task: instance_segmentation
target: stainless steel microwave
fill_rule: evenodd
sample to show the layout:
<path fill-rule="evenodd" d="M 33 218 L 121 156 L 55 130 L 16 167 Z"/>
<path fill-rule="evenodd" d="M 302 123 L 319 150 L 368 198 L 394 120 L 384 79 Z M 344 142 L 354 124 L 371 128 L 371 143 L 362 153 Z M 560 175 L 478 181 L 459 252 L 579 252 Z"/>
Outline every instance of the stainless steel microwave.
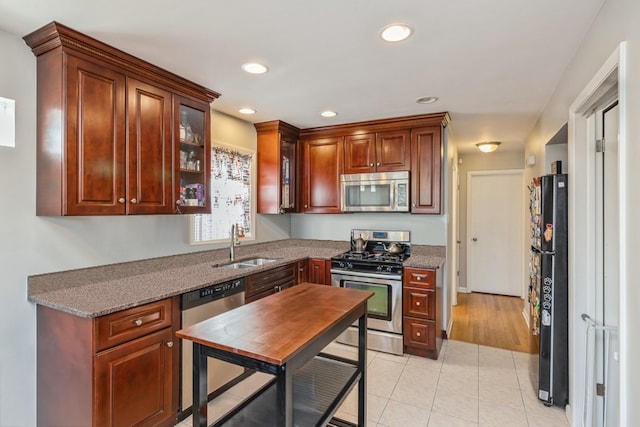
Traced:
<path fill-rule="evenodd" d="M 346 212 L 409 212 L 409 171 L 398 171 L 396 172 L 389 172 L 354 174 L 341 174 L 341 211 Z"/>

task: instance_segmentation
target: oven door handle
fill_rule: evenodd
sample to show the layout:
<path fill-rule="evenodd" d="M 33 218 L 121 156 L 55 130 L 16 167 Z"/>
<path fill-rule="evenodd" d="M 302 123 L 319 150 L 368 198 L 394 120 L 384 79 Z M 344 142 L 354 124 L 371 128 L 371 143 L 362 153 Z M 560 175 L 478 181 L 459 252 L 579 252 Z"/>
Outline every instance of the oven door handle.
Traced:
<path fill-rule="evenodd" d="M 348 271 L 333 269 L 329 270 L 333 274 L 341 275 L 342 276 L 352 278 L 370 278 L 387 280 L 402 281 L 402 275 L 386 274 L 381 274 L 362 272 L 358 272 L 354 274 L 352 271 Z"/>

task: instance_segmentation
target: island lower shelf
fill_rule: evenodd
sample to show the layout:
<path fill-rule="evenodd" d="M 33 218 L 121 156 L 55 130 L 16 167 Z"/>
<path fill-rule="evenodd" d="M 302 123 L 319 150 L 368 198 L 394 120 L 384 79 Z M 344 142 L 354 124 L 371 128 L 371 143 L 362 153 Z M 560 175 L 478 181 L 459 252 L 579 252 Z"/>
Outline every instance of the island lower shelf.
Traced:
<path fill-rule="evenodd" d="M 321 353 L 296 371 L 293 375 L 293 425 L 298 427 L 323 426 L 330 422 L 332 416 L 362 375 L 357 366 L 358 362 L 327 354 Z M 276 380 L 274 379 L 259 390 L 225 416 L 216 422 L 213 427 L 223 426 L 228 427 L 277 427 L 277 409 Z"/>

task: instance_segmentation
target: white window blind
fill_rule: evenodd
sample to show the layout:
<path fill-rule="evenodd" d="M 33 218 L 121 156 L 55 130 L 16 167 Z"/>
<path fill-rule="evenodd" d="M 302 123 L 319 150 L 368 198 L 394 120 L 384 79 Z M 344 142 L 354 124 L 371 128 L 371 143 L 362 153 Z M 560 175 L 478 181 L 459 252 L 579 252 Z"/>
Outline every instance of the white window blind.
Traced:
<path fill-rule="evenodd" d="M 210 180 L 211 186 L 210 192 L 211 198 L 211 214 L 197 214 L 192 216 L 191 227 L 191 244 L 198 244 L 229 240 L 231 225 L 235 223 L 245 238 L 252 237 L 252 226 L 253 220 L 251 193 L 252 171 L 252 162 L 253 154 L 242 154 L 237 151 L 219 147 L 212 147 L 211 154 Z"/>

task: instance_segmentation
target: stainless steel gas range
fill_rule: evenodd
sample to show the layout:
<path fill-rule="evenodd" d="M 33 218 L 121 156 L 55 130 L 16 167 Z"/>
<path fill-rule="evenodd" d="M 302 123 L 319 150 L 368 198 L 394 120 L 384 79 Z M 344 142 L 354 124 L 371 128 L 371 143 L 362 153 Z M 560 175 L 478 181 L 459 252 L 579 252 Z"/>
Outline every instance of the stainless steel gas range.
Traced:
<path fill-rule="evenodd" d="M 402 283 L 403 263 L 411 254 L 410 231 L 353 229 L 351 233 L 351 250 L 331 259 L 331 286 L 362 289 L 374 292 L 374 296 L 368 302 L 368 345 L 369 349 L 396 354 L 403 354 L 402 315 Z M 358 342 L 357 328 L 351 327 L 339 336 L 336 341 L 356 346 Z"/>

